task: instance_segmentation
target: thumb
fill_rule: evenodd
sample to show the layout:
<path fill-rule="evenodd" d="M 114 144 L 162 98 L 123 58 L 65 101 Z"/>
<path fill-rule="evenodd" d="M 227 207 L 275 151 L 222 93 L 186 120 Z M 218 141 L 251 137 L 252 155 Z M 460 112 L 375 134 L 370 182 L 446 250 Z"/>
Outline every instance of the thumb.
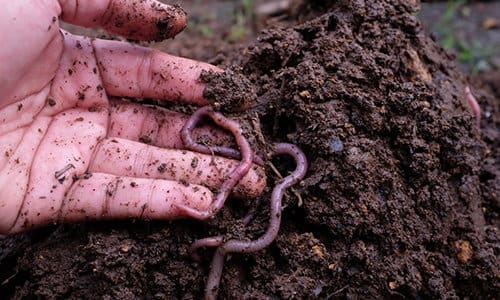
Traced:
<path fill-rule="evenodd" d="M 164 4 L 154 0 L 59 0 L 62 11 L 61 17 L 63 21 L 77 25 L 88 27 L 100 27 L 112 34 L 120 35 L 130 39 L 149 41 L 158 41 L 173 37 L 185 28 L 186 24 L 186 13 L 178 6 L 172 6 Z"/>

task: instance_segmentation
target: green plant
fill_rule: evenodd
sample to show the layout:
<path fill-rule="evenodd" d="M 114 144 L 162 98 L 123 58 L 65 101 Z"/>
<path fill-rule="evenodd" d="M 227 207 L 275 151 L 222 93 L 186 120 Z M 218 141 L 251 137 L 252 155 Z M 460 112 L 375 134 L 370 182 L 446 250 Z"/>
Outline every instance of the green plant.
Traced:
<path fill-rule="evenodd" d="M 446 10 L 441 18 L 437 24 L 435 29 L 441 37 L 441 42 L 442 46 L 446 49 L 450 49 L 455 48 L 456 42 L 457 44 L 457 39 L 455 35 L 454 36 L 453 19 L 457 17 L 459 9 L 466 3 L 466 0 L 455 0 L 451 1 L 448 1 Z"/>
<path fill-rule="evenodd" d="M 242 0 L 240 9 L 236 11 L 234 20 L 234 24 L 231 26 L 228 37 L 228 40 L 232 41 L 236 41 L 241 39 L 248 35 L 249 31 L 249 24 L 253 17 L 253 13 L 254 1 L 252 0 Z"/>
<path fill-rule="evenodd" d="M 476 40 L 467 40 L 458 36 L 453 21 L 461 16 L 461 12 L 467 2 L 466 0 L 450 0 L 447 4 L 446 10 L 434 28 L 434 31 L 438 33 L 439 41 L 443 48 L 448 49 L 452 49 L 457 52 L 457 60 L 467 66 L 474 75 L 476 73 L 481 69 L 489 66 L 487 62 L 493 52 L 491 48 L 486 47 Z"/>
<path fill-rule="evenodd" d="M 211 38 L 214 36 L 214 32 L 213 28 L 208 25 L 209 21 L 210 18 L 205 16 L 206 17 L 201 17 L 196 19 L 192 19 L 188 22 L 190 23 L 188 27 L 190 29 L 201 34 L 203 37 L 207 38 Z"/>

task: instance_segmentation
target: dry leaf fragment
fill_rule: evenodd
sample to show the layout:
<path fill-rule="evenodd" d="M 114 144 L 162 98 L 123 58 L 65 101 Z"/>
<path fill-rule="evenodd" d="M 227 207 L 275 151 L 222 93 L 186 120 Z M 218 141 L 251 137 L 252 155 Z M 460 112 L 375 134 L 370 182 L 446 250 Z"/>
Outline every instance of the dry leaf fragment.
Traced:
<path fill-rule="evenodd" d="M 492 29 L 500 28 L 500 22 L 498 19 L 490 17 L 488 17 L 483 21 L 481 26 L 482 28 L 487 30 Z"/>

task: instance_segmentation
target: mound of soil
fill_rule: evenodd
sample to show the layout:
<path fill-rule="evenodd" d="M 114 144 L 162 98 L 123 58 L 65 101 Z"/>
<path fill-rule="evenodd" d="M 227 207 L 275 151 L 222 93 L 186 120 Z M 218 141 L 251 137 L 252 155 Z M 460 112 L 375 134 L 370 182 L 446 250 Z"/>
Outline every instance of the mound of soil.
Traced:
<path fill-rule="evenodd" d="M 258 97 L 250 110 L 232 116 L 244 122 L 256 150 L 265 153 L 271 142 L 287 142 L 299 145 L 308 156 L 310 168 L 305 180 L 285 197 L 281 229 L 278 238 L 269 248 L 254 254 L 232 255 L 227 259 L 219 293 L 221 298 L 451 298 L 455 297 L 492 298 L 499 294 L 498 185 L 498 105 L 485 93 L 480 100 L 491 105 L 494 117 L 483 120 L 483 140 L 468 109 L 464 91 L 466 82 L 452 62 L 452 58 L 424 33 L 416 17 L 417 1 L 397 0 L 372 1 L 342 0 L 338 1 L 312 1 L 301 7 L 300 20 L 312 19 L 288 28 L 267 29 L 259 37 L 258 42 L 240 52 L 233 51 L 214 60 L 249 80 L 248 97 Z M 221 233 L 254 238 L 265 232 L 267 221 L 266 194 L 254 221 L 246 229 L 238 221 L 253 204 L 247 201 L 233 201 L 212 221 L 205 223 L 189 220 L 170 222 L 119 222 L 64 225 L 0 239 L 0 294 L 15 299 L 28 297 L 129 299 L 140 298 L 201 298 L 213 250 L 202 250 L 203 261 L 198 265 L 189 258 L 188 249 L 192 240 Z M 219 88 L 230 78 L 207 76 L 212 91 L 217 91 L 218 103 L 231 105 L 231 99 L 249 99 L 242 91 Z M 294 164 L 283 158 L 272 161 L 284 175 Z M 274 178 L 269 171 L 271 187 Z"/>

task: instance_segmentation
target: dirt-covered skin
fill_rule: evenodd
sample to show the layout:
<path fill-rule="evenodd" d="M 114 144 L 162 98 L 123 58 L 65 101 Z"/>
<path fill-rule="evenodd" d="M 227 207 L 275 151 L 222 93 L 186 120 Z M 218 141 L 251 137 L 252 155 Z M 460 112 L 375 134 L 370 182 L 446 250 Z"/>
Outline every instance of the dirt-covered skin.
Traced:
<path fill-rule="evenodd" d="M 328 13 L 293 28 L 266 30 L 255 44 L 242 53 L 228 53 L 225 60 L 217 58 L 223 66 L 233 62 L 252 83 L 258 97 L 256 105 L 243 118 L 249 120 L 255 142 L 288 142 L 298 144 L 308 156 L 310 169 L 304 182 L 295 188 L 304 202 L 299 208 L 297 195 L 290 193 L 284 198 L 283 222 L 278 238 L 269 248 L 256 254 L 232 255 L 226 262 L 219 296 L 225 299 L 258 298 L 454 298 L 489 299 L 499 294 L 498 185 L 498 104 L 492 96 L 476 94 L 482 105 L 488 104 L 493 117 L 482 121 L 482 138 L 468 109 L 464 93 L 465 81 L 451 62 L 451 58 L 423 33 L 415 14 L 418 4 L 404 0 L 364 1 L 341 0 L 332 5 Z M 189 220 L 174 222 L 118 222 L 59 226 L 0 239 L 0 295 L 16 299 L 38 296 L 44 298 L 165 299 L 178 298 L 197 299 L 202 296 L 212 250 L 202 250 L 203 261 L 199 266 L 188 257 L 188 246 L 194 239 L 221 233 L 239 237 L 255 237 L 265 232 L 267 194 L 256 218 L 247 229 L 238 222 L 252 204 L 247 201 L 231 201 L 215 220 L 205 223 Z M 302 8 L 309 17 L 323 8 L 320 1 L 311 1 L 312 5 Z M 283 173 L 293 166 L 287 158 L 272 161 Z M 219 95 L 221 104 L 235 95 Z"/>

